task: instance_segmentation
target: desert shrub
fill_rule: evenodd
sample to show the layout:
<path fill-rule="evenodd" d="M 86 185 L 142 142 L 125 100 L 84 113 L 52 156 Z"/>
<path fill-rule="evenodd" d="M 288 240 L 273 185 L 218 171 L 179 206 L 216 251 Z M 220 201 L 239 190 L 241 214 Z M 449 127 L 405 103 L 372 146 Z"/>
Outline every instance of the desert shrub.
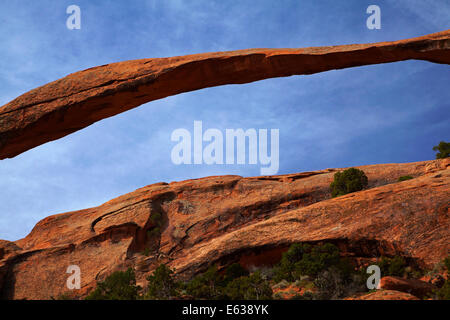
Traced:
<path fill-rule="evenodd" d="M 433 276 L 439 275 L 437 276 L 443 281 L 437 284 L 436 285 L 441 288 L 435 290 L 429 297 L 434 299 L 443 300 L 450 300 L 450 281 L 449 279 L 445 279 L 441 275 L 443 271 L 447 270 L 447 272 L 450 272 L 450 256 L 448 256 L 442 261 L 435 265 L 435 266 L 432 271 L 427 274 Z"/>
<path fill-rule="evenodd" d="M 409 175 L 405 175 L 407 176 L 402 176 L 398 178 L 398 182 L 406 181 L 407 180 L 413 179 L 413 177 Z"/>
<path fill-rule="evenodd" d="M 425 275 L 427 273 L 426 270 L 422 270 L 411 266 L 406 266 L 405 269 L 404 276 L 408 277 L 406 278 L 418 279 Z"/>
<path fill-rule="evenodd" d="M 450 273 L 450 256 L 449 256 L 445 258 L 444 261 L 444 265 L 448 272 L 449 271 Z"/>
<path fill-rule="evenodd" d="M 147 247 L 140 253 L 145 256 L 149 256 L 150 254 L 150 249 L 151 248 Z"/>
<path fill-rule="evenodd" d="M 154 225 L 158 225 L 158 226 L 162 224 L 162 217 L 161 213 L 157 212 L 152 212 L 151 217 L 150 216 L 151 221 Z"/>
<path fill-rule="evenodd" d="M 206 299 L 210 300 L 225 299 L 238 299 L 242 300 L 253 299 L 272 299 L 272 290 L 268 281 L 262 276 L 260 270 L 251 274 L 239 264 L 237 263 L 231 265 L 225 270 L 225 274 L 221 275 L 218 271 L 216 265 L 212 266 L 204 273 L 196 276 L 188 282 L 183 285 L 183 289 L 191 296 L 195 299 Z"/>
<path fill-rule="evenodd" d="M 326 243 L 326 244 L 313 247 L 310 252 L 304 252 L 302 259 L 295 264 L 295 272 L 297 275 L 296 279 L 301 275 L 315 276 L 321 271 L 333 265 L 338 265 L 340 262 L 340 256 L 338 248 L 334 245 L 330 243 Z"/>
<path fill-rule="evenodd" d="M 217 266 L 212 266 L 204 273 L 196 276 L 183 286 L 188 294 L 196 298 L 205 299 L 211 300 L 222 299 L 224 296 L 223 292 L 224 278 L 218 273 Z"/>
<path fill-rule="evenodd" d="M 304 253 L 311 250 L 311 246 L 308 244 L 293 243 L 285 253 L 283 253 L 281 261 L 274 267 L 274 273 L 273 280 L 277 283 L 285 280 L 292 283 L 295 279 L 295 274 L 294 276 L 295 268 L 295 264 L 302 259 Z"/>
<path fill-rule="evenodd" d="M 303 294 L 304 295 L 298 294 L 298 293 L 293 296 L 290 300 L 314 300 L 314 294 L 311 292 L 308 291 Z"/>
<path fill-rule="evenodd" d="M 138 291 L 141 289 L 136 284 L 134 269 L 130 268 L 126 271 L 118 271 L 113 273 L 109 276 L 102 282 L 98 282 L 96 289 L 89 294 L 86 298 L 86 300 L 136 300 L 138 297 Z"/>
<path fill-rule="evenodd" d="M 450 300 L 450 280 L 447 279 L 441 288 L 435 291 L 435 293 L 436 299 L 443 300 Z"/>
<path fill-rule="evenodd" d="M 71 293 L 67 292 L 66 292 L 64 293 L 63 293 L 56 297 L 57 298 L 51 297 L 51 300 L 76 300 L 76 299 Z"/>
<path fill-rule="evenodd" d="M 278 282 L 285 280 L 291 283 L 305 275 L 315 277 L 320 271 L 324 270 L 333 265 L 337 266 L 339 268 L 350 268 L 345 264 L 347 263 L 340 258 L 339 249 L 334 245 L 330 243 L 326 243 L 326 244 L 313 246 L 306 244 L 294 244 L 282 255 L 282 259 L 274 268 L 274 274 L 273 281 Z"/>
<path fill-rule="evenodd" d="M 330 185 L 332 197 L 335 197 L 362 190 L 368 185 L 368 179 L 363 171 L 355 168 L 350 168 L 341 172 L 335 173 L 334 180 Z"/>
<path fill-rule="evenodd" d="M 156 236 L 159 236 L 160 232 L 160 227 L 154 227 L 148 231 L 147 232 L 147 236 L 148 238 L 152 238 Z"/>
<path fill-rule="evenodd" d="M 345 270 L 340 269 L 335 266 L 331 266 L 331 267 L 320 272 L 314 280 L 314 286 L 318 289 L 314 296 L 315 299 L 323 300 L 338 299 L 350 296 L 358 292 L 362 292 L 367 291 L 367 287 L 365 286 L 364 277 L 359 274 L 353 273 L 346 274 Z"/>
<path fill-rule="evenodd" d="M 248 276 L 249 274 L 249 272 L 238 263 L 234 263 L 227 267 L 225 274 L 226 276 L 226 281 L 230 281 L 237 278 L 244 276 Z"/>
<path fill-rule="evenodd" d="M 273 278 L 274 274 L 274 268 L 271 266 L 265 265 L 261 265 L 263 266 L 253 266 L 249 268 L 249 273 L 252 273 L 258 271 L 260 272 L 262 278 L 267 280 L 271 280 Z"/>
<path fill-rule="evenodd" d="M 403 257 L 399 256 L 396 256 L 392 258 L 387 258 L 389 257 L 382 256 L 379 262 L 378 261 L 378 265 L 380 268 L 382 277 L 383 276 L 402 276 L 405 272 L 406 263 Z"/>
<path fill-rule="evenodd" d="M 297 287 L 301 287 L 305 289 L 313 289 L 314 287 L 314 285 L 312 281 L 314 279 L 308 276 L 303 276 L 302 275 L 301 280 L 297 280 L 292 284 Z"/>
<path fill-rule="evenodd" d="M 274 289 L 282 289 L 287 288 L 290 284 L 289 282 L 285 280 L 282 280 L 271 287 Z"/>
<path fill-rule="evenodd" d="M 249 276 L 242 276 L 233 280 L 227 284 L 224 292 L 225 296 L 233 300 L 267 300 L 272 299 L 272 289 L 267 281 L 261 276 L 260 272 L 257 271 Z"/>
<path fill-rule="evenodd" d="M 163 219 L 161 214 L 162 213 L 154 211 L 156 212 L 152 212 L 150 219 L 151 224 L 150 228 L 146 231 L 146 246 L 142 252 L 140 253 L 145 256 L 149 256 L 151 252 L 157 249 L 158 245 L 158 241 L 154 240 L 158 238 L 159 238 L 161 234 L 161 230 L 163 223 Z"/>
<path fill-rule="evenodd" d="M 441 159 L 445 158 L 450 157 L 450 143 L 449 143 L 442 141 L 438 144 L 438 145 L 433 147 L 433 151 L 438 151 L 438 153 L 436 155 L 436 159 Z"/>
<path fill-rule="evenodd" d="M 174 272 L 171 268 L 166 266 L 165 264 L 160 264 L 153 273 L 153 274 L 147 277 L 147 279 L 149 282 L 146 293 L 144 298 L 149 299 L 166 300 L 177 295 L 177 289 L 178 285 L 173 276 Z"/>
<path fill-rule="evenodd" d="M 159 236 L 163 222 L 162 216 L 161 213 L 157 212 L 152 212 L 150 219 L 150 220 L 152 224 L 153 225 L 151 229 L 147 231 L 147 238 L 152 238 L 156 236 Z"/>

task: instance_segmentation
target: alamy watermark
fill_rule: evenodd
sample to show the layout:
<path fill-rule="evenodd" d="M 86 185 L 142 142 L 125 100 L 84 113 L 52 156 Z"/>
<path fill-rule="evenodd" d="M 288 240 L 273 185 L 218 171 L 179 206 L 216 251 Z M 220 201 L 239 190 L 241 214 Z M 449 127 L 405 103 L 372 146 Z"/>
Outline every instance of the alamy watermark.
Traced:
<path fill-rule="evenodd" d="M 66 21 L 66 27 L 70 30 L 78 29 L 77 30 L 81 29 L 81 10 L 79 6 L 72 4 L 67 7 L 66 12 L 69 16 Z M 372 30 L 377 29 L 377 30 L 381 29 L 381 8 L 377 5 L 369 5 L 366 10 L 366 13 L 371 15 L 366 19 L 366 25 L 368 29 Z"/>
<path fill-rule="evenodd" d="M 379 287 L 380 280 L 381 276 L 381 271 L 379 266 L 377 265 L 369 265 L 366 271 L 369 274 L 371 274 L 368 278 L 366 282 L 366 285 L 369 290 L 378 289 Z"/>
<path fill-rule="evenodd" d="M 66 27 L 70 30 L 79 29 L 77 30 L 81 29 L 81 10 L 79 6 L 75 5 L 71 5 L 67 7 L 66 12 L 66 13 L 70 15 L 67 19 L 66 22 Z"/>
<path fill-rule="evenodd" d="M 366 23 L 366 25 L 368 29 L 372 30 L 377 29 L 381 29 L 381 10 L 379 6 L 377 5 L 369 5 L 366 11 L 367 14 L 372 14 L 367 18 Z"/>
<path fill-rule="evenodd" d="M 270 156 L 268 152 L 269 147 L 268 138 L 268 129 L 261 129 L 257 130 L 252 128 L 246 130 L 242 129 L 225 129 L 225 150 L 224 147 L 224 134 L 218 129 L 210 128 L 203 132 L 203 126 L 202 121 L 194 121 L 193 135 L 188 129 L 180 128 L 173 131 L 171 135 L 171 141 L 178 142 L 173 148 L 171 154 L 172 163 L 177 165 L 184 164 L 205 164 L 209 165 L 216 164 L 220 165 L 225 164 L 230 165 L 235 164 L 246 164 L 247 157 L 246 146 L 248 140 L 248 164 L 253 165 L 261 164 L 260 175 L 273 175 L 278 173 L 279 167 L 279 129 L 270 129 Z M 203 142 L 209 143 L 204 147 Z"/>
<path fill-rule="evenodd" d="M 67 278 L 66 285 L 69 290 L 80 289 L 81 287 L 81 270 L 79 266 L 77 265 L 69 265 L 65 273 L 72 274 Z"/>

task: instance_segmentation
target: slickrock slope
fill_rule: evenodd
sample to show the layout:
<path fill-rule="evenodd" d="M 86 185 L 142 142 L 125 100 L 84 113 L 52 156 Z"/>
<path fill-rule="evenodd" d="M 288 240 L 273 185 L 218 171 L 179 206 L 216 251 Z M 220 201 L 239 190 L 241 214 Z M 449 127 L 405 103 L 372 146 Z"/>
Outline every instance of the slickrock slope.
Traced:
<path fill-rule="evenodd" d="M 417 297 L 422 298 L 426 297 L 432 293 L 433 291 L 438 289 L 437 287 L 430 283 L 416 279 L 404 279 L 400 277 L 390 276 L 386 276 L 381 279 L 379 285 L 380 289 L 390 290 L 394 290 L 409 293 Z"/>
<path fill-rule="evenodd" d="M 131 266 L 135 268 L 139 285 L 144 285 L 146 276 L 162 262 L 176 268 L 177 276 L 183 279 L 202 271 L 215 262 L 221 267 L 238 260 L 245 266 L 267 265 L 277 261 L 282 253 L 291 243 L 329 241 L 337 244 L 345 255 L 362 259 L 398 254 L 421 266 L 432 266 L 450 253 L 450 227 L 449 204 L 450 159 L 411 163 L 362 166 L 369 179 L 369 189 L 330 200 L 329 185 L 336 169 L 276 176 L 243 178 L 238 176 L 219 176 L 179 182 L 153 184 L 112 200 L 98 207 L 51 216 L 40 221 L 26 238 L 14 242 L 0 241 L 0 293 L 3 298 L 25 299 L 48 299 L 66 292 L 67 269 L 68 265 L 78 265 L 81 269 L 82 288 L 75 294 L 82 296 L 113 271 Z M 413 175 L 414 179 L 397 183 L 398 176 Z"/>
<path fill-rule="evenodd" d="M 420 300 L 420 299 L 408 293 L 392 290 L 378 290 L 374 292 L 373 292 L 354 298 L 349 298 L 345 300 Z"/>
<path fill-rule="evenodd" d="M 0 108 L 0 159 L 13 157 L 27 150 L 52 140 L 58 139 L 92 124 L 100 120 L 128 110 L 150 101 L 181 93 L 219 85 L 247 83 L 268 78 L 311 74 L 335 69 L 415 59 L 450 65 L 450 29 L 442 32 L 400 41 L 297 49 L 255 49 L 199 54 L 166 58 L 143 59 L 109 64 L 92 68 L 71 74 L 63 78 L 30 91 L 24 94 Z"/>

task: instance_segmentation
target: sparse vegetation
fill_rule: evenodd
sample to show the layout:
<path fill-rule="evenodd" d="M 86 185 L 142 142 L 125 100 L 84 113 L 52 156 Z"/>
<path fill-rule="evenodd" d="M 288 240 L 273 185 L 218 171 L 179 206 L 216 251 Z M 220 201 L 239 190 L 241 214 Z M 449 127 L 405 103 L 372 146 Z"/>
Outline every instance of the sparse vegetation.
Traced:
<path fill-rule="evenodd" d="M 364 284 L 366 277 L 362 272 L 356 271 L 347 259 L 340 257 L 339 249 L 331 243 L 327 243 L 322 245 L 294 244 L 284 253 L 279 264 L 275 266 L 275 274 L 273 280 L 278 284 L 273 287 L 282 289 L 288 286 L 290 282 L 295 282 L 294 286 L 310 289 L 307 295 L 294 295 L 292 299 L 335 299 L 350 295 L 359 292 L 363 292 L 367 290 Z"/>
<path fill-rule="evenodd" d="M 435 292 L 436 296 L 437 299 L 442 300 L 450 300 L 450 281 L 447 279 L 442 287 Z"/>
<path fill-rule="evenodd" d="M 147 293 L 144 295 L 144 299 L 148 299 L 167 300 L 178 295 L 177 291 L 178 285 L 173 276 L 174 272 L 171 268 L 166 266 L 165 264 L 160 264 L 153 273 L 153 274 L 147 277 L 148 283 Z"/>
<path fill-rule="evenodd" d="M 74 298 L 70 293 L 66 292 L 67 293 L 64 293 L 56 297 L 57 298 L 51 297 L 51 300 L 74 300 Z"/>
<path fill-rule="evenodd" d="M 339 265 L 341 261 L 338 248 L 332 244 L 328 243 L 323 245 L 312 246 L 308 244 L 294 244 L 284 253 L 280 262 L 275 268 L 274 280 L 278 282 L 285 280 L 292 282 L 306 275 L 314 277 L 320 272 L 333 265 Z"/>
<path fill-rule="evenodd" d="M 222 276 L 218 273 L 216 264 L 209 268 L 206 272 L 195 277 L 185 285 L 185 287 L 187 294 L 197 298 L 203 299 L 214 300 L 220 299 L 224 298 L 224 294 L 223 290 L 224 280 Z"/>
<path fill-rule="evenodd" d="M 368 276 L 364 268 L 355 268 L 347 258 L 342 258 L 337 246 L 331 243 L 319 244 L 293 243 L 282 256 L 281 261 L 272 268 L 268 267 L 245 269 L 238 263 L 231 264 L 224 270 L 219 271 L 216 265 L 212 265 L 208 270 L 186 282 L 176 281 L 174 270 L 164 264 L 159 265 L 153 273 L 147 277 L 148 285 L 146 289 L 142 291 L 136 284 L 134 272 L 131 268 L 124 272 L 115 272 L 105 279 L 86 299 L 95 300 L 112 299 L 123 300 L 146 299 L 171 299 L 187 296 L 193 299 L 204 299 L 211 300 L 226 299 L 239 300 L 294 299 L 304 300 L 331 299 L 339 299 L 368 291 L 365 282 Z M 382 276 L 412 276 L 416 278 L 420 277 L 420 272 L 407 264 L 404 258 L 400 256 L 388 257 L 382 256 L 378 262 Z M 437 299 L 450 299 L 450 285 L 448 279 L 439 285 L 441 288 L 433 293 L 432 298 Z M 440 270 L 450 268 L 450 256 L 440 263 Z"/>
<path fill-rule="evenodd" d="M 149 237 L 153 237 L 159 235 L 160 233 L 163 222 L 162 216 L 161 213 L 157 212 L 152 212 L 151 218 L 150 219 L 153 225 L 153 227 L 151 230 L 147 231 L 147 236 Z"/>
<path fill-rule="evenodd" d="M 309 292 L 305 292 L 303 295 L 297 294 L 296 294 L 289 300 L 314 300 L 314 294 L 308 291 Z"/>
<path fill-rule="evenodd" d="M 409 175 L 404 175 L 406 176 L 402 176 L 398 178 L 398 182 L 400 182 L 408 180 L 413 179 L 413 177 Z"/>
<path fill-rule="evenodd" d="M 147 256 L 151 255 L 150 254 L 150 249 L 151 248 L 147 247 L 142 251 L 142 255 Z"/>
<path fill-rule="evenodd" d="M 433 147 L 433 151 L 438 151 L 438 153 L 436 155 L 436 159 L 441 159 L 445 158 L 450 157 L 450 143 L 442 141 L 438 144 L 439 145 Z"/>
<path fill-rule="evenodd" d="M 119 271 L 115 272 L 110 275 L 102 282 L 98 282 L 96 289 L 89 294 L 86 298 L 86 300 L 136 300 L 138 297 L 138 292 L 140 289 L 140 287 L 136 286 L 135 274 L 133 269 L 130 268 L 126 271 Z"/>
<path fill-rule="evenodd" d="M 441 287 L 435 291 L 434 292 L 432 297 L 439 300 L 450 300 L 450 279 L 447 278 Z M 450 275 L 450 255 L 443 260 L 441 264 L 444 268 L 448 275 L 449 273 Z"/>
<path fill-rule="evenodd" d="M 225 296 L 233 300 L 267 300 L 272 299 L 272 289 L 269 284 L 261 275 L 258 270 L 249 276 L 242 276 L 235 279 L 228 283 L 224 291 Z"/>
<path fill-rule="evenodd" d="M 364 282 L 364 278 L 361 274 L 348 272 L 336 266 L 331 266 L 331 267 L 319 273 L 319 275 L 314 279 L 314 284 L 317 289 L 317 293 L 315 295 L 315 299 L 324 300 L 330 300 L 338 299 L 350 296 L 358 292 L 363 292 L 367 290 Z"/>
<path fill-rule="evenodd" d="M 400 256 L 396 256 L 392 258 L 387 258 L 389 257 L 382 256 L 379 262 L 378 261 L 378 265 L 380 268 L 382 277 L 383 276 L 403 276 L 405 273 L 406 262 L 405 262 L 404 258 Z"/>
<path fill-rule="evenodd" d="M 234 263 L 227 267 L 226 272 L 226 278 L 228 281 L 233 280 L 240 277 L 247 276 L 249 275 L 249 272 L 238 263 Z"/>
<path fill-rule="evenodd" d="M 445 267 L 448 272 L 450 272 L 450 256 L 449 256 L 445 258 L 443 262 Z"/>
<path fill-rule="evenodd" d="M 215 265 L 210 267 L 205 273 L 198 275 L 184 285 L 187 294 L 198 299 L 207 299 L 211 300 L 222 299 L 245 300 L 250 299 L 256 300 L 267 299 L 272 299 L 272 290 L 268 281 L 262 276 L 260 271 L 256 271 L 251 274 L 238 263 L 234 263 L 228 267 L 223 275 L 219 273 Z"/>
<path fill-rule="evenodd" d="M 328 242 L 327 244 L 315 246 L 309 250 L 305 250 L 302 258 L 296 265 L 295 271 L 298 279 L 300 275 L 317 276 L 319 272 L 329 267 L 334 265 L 338 265 L 340 261 L 340 257 L 338 248 L 334 245 Z"/>
<path fill-rule="evenodd" d="M 152 213 L 150 218 L 151 226 L 146 232 L 146 246 L 142 252 L 140 253 L 145 256 L 149 256 L 153 248 L 154 250 L 155 245 L 157 245 L 157 241 L 154 240 L 159 237 L 161 233 L 161 229 L 163 224 L 162 214 L 156 211 Z"/>
<path fill-rule="evenodd" d="M 359 191 L 367 187 L 368 183 L 368 179 L 363 171 L 355 168 L 350 168 L 341 172 L 334 173 L 334 181 L 330 185 L 332 197 L 342 196 L 349 193 Z"/>

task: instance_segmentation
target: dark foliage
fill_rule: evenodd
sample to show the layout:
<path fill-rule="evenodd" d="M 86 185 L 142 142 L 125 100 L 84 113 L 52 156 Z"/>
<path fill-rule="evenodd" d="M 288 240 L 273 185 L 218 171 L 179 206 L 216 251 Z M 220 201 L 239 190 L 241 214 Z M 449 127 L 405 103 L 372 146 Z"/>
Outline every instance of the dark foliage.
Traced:
<path fill-rule="evenodd" d="M 113 273 L 109 276 L 102 282 L 98 282 L 96 289 L 89 294 L 86 298 L 86 300 L 136 300 L 138 297 L 138 291 L 141 289 L 136 285 L 135 274 L 133 269 L 130 268 L 126 271 L 118 271 Z"/>
<path fill-rule="evenodd" d="M 335 197 L 362 190 L 368 185 L 368 179 L 363 171 L 355 168 L 350 168 L 341 172 L 337 172 L 334 176 L 334 181 L 330 185 L 332 197 Z"/>
<path fill-rule="evenodd" d="M 263 278 L 259 272 L 255 272 L 249 276 L 242 276 L 233 280 L 229 282 L 224 291 L 226 297 L 233 300 L 267 300 L 272 299 L 272 290 L 268 282 Z"/>
<path fill-rule="evenodd" d="M 147 277 L 147 279 L 149 282 L 145 299 L 149 299 L 166 300 L 176 296 L 177 294 L 177 289 L 178 285 L 174 279 L 173 276 L 174 271 L 168 267 L 164 264 L 160 264 L 153 274 Z"/>
<path fill-rule="evenodd" d="M 382 256 L 378 264 L 380 268 L 382 277 L 383 276 L 403 276 L 405 272 L 406 263 L 403 257 L 399 256 L 396 256 L 392 258 L 387 258 L 389 257 Z"/>
<path fill-rule="evenodd" d="M 438 151 L 438 153 L 436 155 L 436 159 L 441 159 L 446 158 L 450 156 L 450 143 L 449 143 L 442 141 L 438 144 L 438 145 L 433 147 L 433 151 Z"/>
<path fill-rule="evenodd" d="M 223 287 L 224 283 L 224 278 L 219 274 L 217 270 L 217 266 L 214 265 L 208 269 L 205 273 L 198 275 L 186 284 L 185 285 L 186 292 L 190 295 L 196 298 L 212 300 L 223 299 L 224 297 Z"/>

